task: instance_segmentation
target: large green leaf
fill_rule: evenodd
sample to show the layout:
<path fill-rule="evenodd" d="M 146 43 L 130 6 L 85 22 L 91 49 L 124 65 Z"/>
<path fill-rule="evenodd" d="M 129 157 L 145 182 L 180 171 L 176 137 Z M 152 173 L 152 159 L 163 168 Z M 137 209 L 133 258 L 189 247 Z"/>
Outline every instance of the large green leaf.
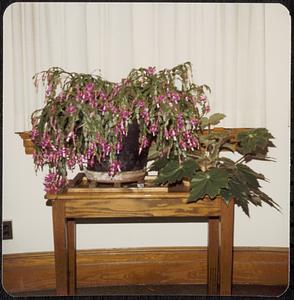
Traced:
<path fill-rule="evenodd" d="M 233 196 L 234 195 L 230 192 L 231 191 L 225 188 L 222 188 L 220 191 L 220 195 L 224 200 L 227 204 L 228 204 L 231 199 Z"/>
<path fill-rule="evenodd" d="M 225 118 L 225 115 L 220 113 L 216 113 L 212 115 L 209 118 L 205 117 L 204 116 L 201 120 L 201 127 L 203 128 L 209 125 L 215 125 L 219 124 L 220 121 Z"/>
<path fill-rule="evenodd" d="M 198 166 L 195 160 L 191 159 L 188 159 L 183 162 L 183 164 L 179 164 L 179 162 L 175 160 L 170 160 L 160 171 L 159 169 L 159 174 L 157 178 L 155 179 L 154 183 L 158 185 L 167 183 L 172 184 L 178 182 L 182 180 L 186 177 L 190 179 L 198 168 Z"/>
<path fill-rule="evenodd" d="M 206 172 L 197 172 L 193 177 L 191 183 L 191 190 L 190 195 L 187 202 L 194 202 L 201 199 L 207 195 L 211 198 L 213 198 L 219 195 L 221 188 L 228 188 L 228 183 L 229 173 L 224 169 L 215 168 L 211 168 Z"/>
<path fill-rule="evenodd" d="M 230 169 L 235 170 L 236 168 L 235 161 L 232 160 L 228 158 L 224 157 L 221 157 L 217 160 L 220 161 L 223 167 L 227 169 Z"/>
<path fill-rule="evenodd" d="M 253 200 L 261 203 L 264 202 L 280 211 L 280 207 L 273 199 L 263 192 L 256 188 L 257 189 L 252 189 L 252 194 L 251 198 L 255 199 Z M 261 204 L 260 205 L 261 207 Z"/>
<path fill-rule="evenodd" d="M 255 160 L 270 161 L 275 162 L 276 160 L 274 158 L 270 157 L 267 156 L 267 150 L 257 149 L 256 153 L 252 154 L 247 154 L 244 159 L 246 163 L 247 163 L 254 159 Z M 237 150 L 238 152 L 242 153 L 242 148 L 241 151 Z M 258 151 L 260 152 L 257 152 Z"/>
<path fill-rule="evenodd" d="M 239 207 L 240 205 L 242 209 L 247 216 L 249 216 L 249 209 L 248 204 L 250 196 L 250 194 L 247 185 L 243 183 L 236 177 L 231 177 L 228 184 L 228 189 L 231 194 L 231 196 L 233 196 L 235 200 L 235 202 Z M 221 196 L 223 194 L 222 192 Z"/>
<path fill-rule="evenodd" d="M 170 160 L 165 157 L 166 156 L 159 158 L 153 162 L 149 169 L 149 171 L 158 171 L 167 165 L 167 164 Z"/>
<path fill-rule="evenodd" d="M 221 113 L 216 113 L 212 115 L 209 118 L 209 124 L 212 125 L 217 125 L 221 120 L 225 118 L 225 115 Z"/>
<path fill-rule="evenodd" d="M 230 188 L 228 189 L 221 189 L 220 194 L 220 195 L 227 204 L 228 204 L 231 199 L 234 198 L 235 202 L 235 203 L 237 206 L 241 206 L 242 209 L 247 216 L 249 216 L 249 209 L 248 205 L 249 201 L 246 199 L 242 198 L 242 200 L 239 199 L 241 198 L 236 198 L 234 194 L 231 192 Z"/>
<path fill-rule="evenodd" d="M 209 119 L 206 117 L 202 117 L 201 122 L 201 127 L 203 128 L 209 125 Z"/>
<path fill-rule="evenodd" d="M 184 161 L 182 165 L 183 171 L 183 177 L 187 177 L 187 178 L 191 179 L 191 178 L 198 169 L 199 171 L 199 167 L 196 161 L 192 159 L 188 159 Z"/>
<path fill-rule="evenodd" d="M 260 186 L 257 179 L 261 179 L 265 180 L 264 176 L 261 174 L 259 174 L 257 173 L 247 166 L 243 164 L 238 164 L 236 165 L 239 175 L 239 177 L 246 182 L 246 184 L 250 187 L 256 188 L 260 187 Z"/>
<path fill-rule="evenodd" d="M 269 140 L 274 138 L 273 137 L 266 128 L 258 128 L 256 129 L 250 130 L 242 132 L 239 132 L 237 136 L 237 141 L 239 144 L 239 151 L 243 154 L 256 153 L 260 153 L 258 152 L 265 154 L 268 152 L 268 147 L 272 147 L 275 145 Z"/>
<path fill-rule="evenodd" d="M 263 202 L 275 208 L 279 211 L 279 205 L 275 202 L 267 195 L 258 188 L 261 188 L 257 179 L 266 180 L 264 175 L 256 172 L 246 165 L 240 163 L 233 166 L 234 162 L 232 160 L 225 158 L 219 158 L 222 163 L 221 168 L 226 168 L 230 175 L 228 182 L 228 187 L 221 189 L 220 194 L 223 198 L 226 203 L 233 197 L 235 200 L 236 205 L 240 206 L 245 213 L 245 214 L 249 216 L 249 202 L 256 206 L 261 206 Z"/>

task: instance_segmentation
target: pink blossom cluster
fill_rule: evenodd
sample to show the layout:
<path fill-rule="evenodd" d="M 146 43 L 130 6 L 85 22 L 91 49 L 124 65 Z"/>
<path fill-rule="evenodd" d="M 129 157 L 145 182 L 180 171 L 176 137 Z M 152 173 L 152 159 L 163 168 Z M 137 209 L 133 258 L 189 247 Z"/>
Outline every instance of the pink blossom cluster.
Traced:
<path fill-rule="evenodd" d="M 76 113 L 77 110 L 75 105 L 71 104 L 67 107 L 66 112 L 67 113 L 71 115 L 75 113 Z"/>
<path fill-rule="evenodd" d="M 41 167 L 46 164 L 54 164 L 56 165 L 60 160 L 65 159 L 69 156 L 69 149 L 64 146 L 60 146 L 59 147 L 56 145 L 53 145 L 50 140 L 47 136 L 46 136 L 42 138 L 39 144 L 40 144 L 42 148 L 41 154 L 40 152 L 35 152 L 33 156 L 35 164 L 37 167 Z"/>
<path fill-rule="evenodd" d="M 148 75 L 154 75 L 156 71 L 156 67 L 148 67 L 147 72 Z"/>
<path fill-rule="evenodd" d="M 45 96 L 48 97 L 51 95 L 52 91 L 52 85 L 50 84 L 48 84 L 45 91 Z"/>
<path fill-rule="evenodd" d="M 91 83 L 87 83 L 84 88 L 80 89 L 82 88 L 79 86 L 76 87 L 76 93 L 77 91 L 76 98 L 76 99 L 78 102 L 87 103 L 93 108 L 97 108 L 98 104 L 97 100 L 97 96 L 102 98 L 104 100 L 106 99 L 106 95 L 103 93 L 99 94 L 101 95 L 96 95 L 95 92 L 94 87 L 94 83 L 90 82 Z"/>
<path fill-rule="evenodd" d="M 158 120 L 155 120 L 157 121 L 153 121 L 155 122 L 151 124 L 149 128 L 150 132 L 152 135 L 153 136 L 155 136 L 157 134 L 158 130 Z"/>
<path fill-rule="evenodd" d="M 42 137 L 40 143 L 41 148 L 44 150 L 46 149 L 51 150 L 53 149 L 54 151 L 55 148 L 52 143 L 50 137 L 50 135 L 46 132 L 45 132 Z"/>
<path fill-rule="evenodd" d="M 130 119 L 132 114 L 131 111 L 129 111 L 125 109 L 120 109 L 122 110 L 118 111 L 116 116 L 117 116 L 116 124 L 114 128 L 114 131 L 120 142 L 122 141 L 122 136 L 126 136 L 127 135 L 127 131 L 128 123 Z"/>
<path fill-rule="evenodd" d="M 75 165 L 78 164 L 81 168 L 83 165 L 87 160 L 84 154 L 78 154 L 72 153 L 68 155 L 67 160 L 67 166 L 70 170 L 74 169 Z"/>
<path fill-rule="evenodd" d="M 207 113 L 211 112 L 210 111 L 210 107 L 208 103 L 206 95 L 203 93 L 200 95 L 200 100 L 202 103 L 204 112 Z"/>
<path fill-rule="evenodd" d="M 114 86 L 110 94 L 109 98 L 112 99 L 113 97 L 117 96 L 117 95 L 121 89 L 122 87 L 122 85 L 118 83 L 117 83 L 115 84 L 114 85 Z"/>
<path fill-rule="evenodd" d="M 104 159 L 109 156 L 110 152 L 112 151 L 112 147 L 111 146 L 106 140 L 106 139 L 97 133 L 96 136 L 95 144 L 93 143 L 89 146 L 92 147 L 93 147 L 92 150 L 88 148 L 87 152 L 89 153 L 87 154 L 94 154 L 94 149 L 99 149 L 102 157 L 102 159 Z"/>
<path fill-rule="evenodd" d="M 199 123 L 200 122 L 196 119 L 190 119 L 189 122 L 192 126 L 192 130 L 194 130 Z"/>
<path fill-rule="evenodd" d="M 30 133 L 31 140 L 34 142 L 39 135 L 39 134 L 35 127 L 33 125 L 33 127 Z"/>
<path fill-rule="evenodd" d="M 181 149 L 181 150 L 186 151 L 191 150 L 193 151 L 199 147 L 199 142 L 197 137 L 193 132 L 192 130 L 188 130 L 180 131 L 176 128 L 170 128 L 169 130 L 165 128 L 164 135 L 165 139 L 167 140 L 172 139 L 175 141 L 179 141 L 179 145 Z"/>
<path fill-rule="evenodd" d="M 51 193 L 56 193 L 65 185 L 66 181 L 67 180 L 63 177 L 54 172 L 50 172 L 49 174 L 45 176 L 44 187 L 45 185 L 45 191 Z"/>
<path fill-rule="evenodd" d="M 112 177 L 119 172 L 121 172 L 121 168 L 120 163 L 118 160 L 113 160 L 109 165 L 108 173 L 110 177 L 111 176 Z"/>
<path fill-rule="evenodd" d="M 199 148 L 199 143 L 198 139 L 194 134 L 193 136 L 193 132 L 189 131 L 185 131 L 182 135 L 183 138 L 181 139 L 179 144 L 180 144 L 181 149 L 185 150 L 183 151 L 190 150 L 194 151 L 194 150 Z"/>
<path fill-rule="evenodd" d="M 34 152 L 33 155 L 34 163 L 37 168 L 42 167 L 44 165 L 44 161 L 43 156 L 41 153 Z"/>
<path fill-rule="evenodd" d="M 149 110 L 144 101 L 145 100 L 138 99 L 134 99 L 132 103 L 134 108 L 139 108 L 139 114 L 140 116 L 143 120 L 146 126 L 149 126 L 150 124 L 150 114 Z"/>
<path fill-rule="evenodd" d="M 42 147 L 42 151 L 34 154 L 34 162 L 37 167 L 41 167 L 46 164 L 50 164 L 57 165 L 58 162 L 65 161 L 68 168 L 72 170 L 76 164 L 82 167 L 83 163 L 90 157 L 89 153 L 91 148 L 87 150 L 87 156 L 80 154 L 76 154 L 74 149 L 71 150 L 63 144 L 57 138 L 54 146 L 49 139 L 46 137 L 40 141 L 40 145 L 46 145 L 46 147 Z M 93 160 L 93 157 L 90 158 Z"/>
<path fill-rule="evenodd" d="M 98 107 L 99 111 L 100 109 L 102 113 L 102 115 L 104 115 L 106 111 L 107 113 L 107 111 L 112 113 L 113 114 L 119 113 L 118 112 L 118 108 L 111 102 L 106 102 L 102 104 L 101 107 Z"/>
<path fill-rule="evenodd" d="M 174 92 L 167 91 L 167 93 L 166 94 L 162 94 L 156 97 L 155 100 L 155 102 L 158 109 L 162 103 L 166 104 L 171 107 L 178 104 L 181 98 L 180 94 L 179 93 L 174 91 Z"/>

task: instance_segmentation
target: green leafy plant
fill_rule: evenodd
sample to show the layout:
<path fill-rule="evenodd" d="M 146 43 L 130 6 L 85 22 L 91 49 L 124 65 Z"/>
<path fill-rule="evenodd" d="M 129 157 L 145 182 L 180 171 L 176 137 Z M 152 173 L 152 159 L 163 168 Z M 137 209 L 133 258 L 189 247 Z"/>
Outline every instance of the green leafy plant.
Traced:
<path fill-rule="evenodd" d="M 213 200 L 216 196 L 221 196 L 227 204 L 234 197 L 235 203 L 242 208 L 245 213 L 249 216 L 249 202 L 256 206 L 260 206 L 265 203 L 279 210 L 279 205 L 261 190 L 259 180 L 267 181 L 263 174 L 257 173 L 246 164 L 253 159 L 268 161 L 273 160 L 267 156 L 269 147 L 275 147 L 272 142 L 273 136 L 264 128 L 249 129 L 239 132 L 234 140 L 234 130 L 230 129 L 219 131 L 213 131 L 210 127 L 219 123 L 225 116 L 222 114 L 214 114 L 208 118 L 204 116 L 199 125 L 199 140 L 200 144 L 199 148 L 187 154 L 187 159 L 180 166 L 174 157 L 161 157 L 152 164 L 150 170 L 154 170 L 158 171 L 158 176 L 154 182 L 158 184 L 172 184 L 186 179 L 190 181 L 190 193 L 187 202 L 195 202 L 207 196 Z M 221 155 L 227 151 L 236 152 L 243 156 L 235 161 Z M 194 163 L 190 164 L 192 158 Z"/>

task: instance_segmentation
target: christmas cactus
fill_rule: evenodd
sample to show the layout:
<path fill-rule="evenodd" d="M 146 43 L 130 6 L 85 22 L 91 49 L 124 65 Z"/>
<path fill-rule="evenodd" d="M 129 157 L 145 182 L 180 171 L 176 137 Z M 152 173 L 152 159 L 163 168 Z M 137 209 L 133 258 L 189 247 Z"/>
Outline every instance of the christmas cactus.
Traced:
<path fill-rule="evenodd" d="M 151 146 L 149 157 L 154 161 L 150 169 L 159 171 L 155 184 L 172 184 L 187 179 L 191 181 L 191 191 L 188 201 L 196 201 L 207 195 L 212 199 L 220 194 L 227 202 L 233 197 L 248 215 L 248 201 L 260 206 L 263 201 L 277 208 L 277 204 L 260 190 L 259 180 L 265 180 L 264 176 L 253 171 L 245 164 L 252 159 L 267 159 L 268 147 L 272 146 L 272 135 L 264 128 L 250 130 L 239 133 L 236 140 L 232 141 L 230 131 L 218 132 L 211 131 L 211 127 L 218 124 L 225 115 L 219 114 L 207 115 L 210 110 L 206 93 L 210 88 L 205 85 L 198 85 L 193 82 L 191 64 L 187 62 L 170 69 L 165 69 L 157 72 L 154 67 L 133 69 L 127 77 L 116 83 L 105 80 L 99 75 L 68 72 L 56 66 L 33 76 L 37 87 L 41 80 L 45 87 L 45 106 L 32 114 L 32 125 L 31 138 L 35 145 L 34 162 L 37 170 L 45 165 L 49 166 L 49 173 L 45 178 L 45 191 L 53 193 L 61 190 L 67 185 L 67 169 L 71 170 L 77 165 L 81 168 L 93 165 L 94 161 L 108 161 L 108 172 L 111 177 L 121 171 L 118 155 L 122 151 L 124 138 L 128 133 L 128 126 L 134 122 L 139 124 L 139 152 Z M 237 162 L 219 155 L 224 149 L 243 154 Z"/>

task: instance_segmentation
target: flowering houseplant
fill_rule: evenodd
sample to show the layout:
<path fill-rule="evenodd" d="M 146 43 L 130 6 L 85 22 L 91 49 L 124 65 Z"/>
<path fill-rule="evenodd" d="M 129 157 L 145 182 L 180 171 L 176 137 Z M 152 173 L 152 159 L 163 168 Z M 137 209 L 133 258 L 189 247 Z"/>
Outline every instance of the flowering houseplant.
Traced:
<path fill-rule="evenodd" d="M 219 194 L 227 201 L 232 197 L 237 197 L 236 203 L 241 205 L 246 214 L 248 201 L 260 206 L 262 201 L 276 207 L 275 202 L 259 190 L 257 179 L 265 179 L 261 174 L 257 174 L 243 163 L 255 158 L 266 159 L 267 148 L 274 145 L 269 141 L 272 137 L 266 129 L 259 129 L 240 133 L 235 144 L 230 143 L 229 133 L 210 133 L 210 127 L 217 124 L 225 116 L 218 113 L 206 118 L 210 108 L 205 93 L 210 87 L 193 83 L 191 65 L 188 61 L 171 69 L 166 69 L 156 72 L 154 67 L 133 69 L 126 78 L 117 83 L 110 82 L 97 75 L 67 72 L 60 68 L 54 67 L 33 76 L 37 87 L 40 80 L 46 85 L 45 106 L 32 114 L 32 125 L 31 138 L 35 145 L 34 162 L 37 170 L 45 165 L 49 165 L 49 173 L 45 178 L 45 190 L 49 192 L 57 192 L 67 185 L 67 169 L 72 169 L 77 165 L 82 169 L 98 163 L 106 162 L 109 175 L 113 176 L 122 170 L 120 156 L 131 125 L 135 124 L 139 127 L 138 146 L 139 154 L 146 151 L 152 143 L 152 153 L 149 157 L 155 160 L 150 169 L 158 171 L 157 184 L 171 184 L 187 178 L 191 180 L 191 193 L 188 201 L 195 201 L 207 195 L 213 198 Z M 241 161 L 235 162 L 219 156 L 220 152 L 226 148 L 244 155 Z"/>

